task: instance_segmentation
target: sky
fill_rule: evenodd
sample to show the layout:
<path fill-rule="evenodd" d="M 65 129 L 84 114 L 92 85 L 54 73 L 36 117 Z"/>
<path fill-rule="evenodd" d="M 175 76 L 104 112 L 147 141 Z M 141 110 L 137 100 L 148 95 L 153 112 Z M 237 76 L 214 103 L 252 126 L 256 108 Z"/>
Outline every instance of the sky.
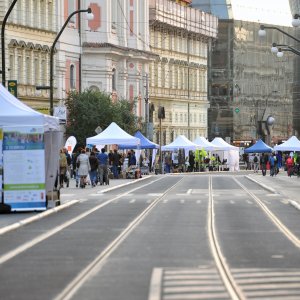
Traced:
<path fill-rule="evenodd" d="M 268 24 L 272 24 L 282 26 L 291 26 L 292 15 L 290 9 L 289 0 L 193 0 L 192 6 L 202 9 L 215 15 L 222 19 L 235 18 L 233 19 Z"/>
<path fill-rule="evenodd" d="M 289 0 L 231 0 L 232 6 L 232 10 L 234 19 L 236 19 L 261 23 L 268 24 L 274 24 L 284 26 L 291 26 L 292 15 L 290 9 Z"/>

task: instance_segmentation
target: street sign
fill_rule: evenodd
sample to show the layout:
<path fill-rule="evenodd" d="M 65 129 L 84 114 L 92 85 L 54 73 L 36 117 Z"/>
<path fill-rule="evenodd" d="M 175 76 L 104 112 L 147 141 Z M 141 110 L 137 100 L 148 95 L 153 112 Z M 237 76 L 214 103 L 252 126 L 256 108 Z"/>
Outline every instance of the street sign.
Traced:
<path fill-rule="evenodd" d="M 102 129 L 99 125 L 95 130 L 96 133 L 99 134 L 102 132 Z"/>
<path fill-rule="evenodd" d="M 17 97 L 17 80 L 8 80 L 8 90 L 10 93 L 16 97 Z"/>
<path fill-rule="evenodd" d="M 237 113 L 241 112 L 240 111 L 240 110 L 237 106 L 235 109 L 236 114 Z"/>

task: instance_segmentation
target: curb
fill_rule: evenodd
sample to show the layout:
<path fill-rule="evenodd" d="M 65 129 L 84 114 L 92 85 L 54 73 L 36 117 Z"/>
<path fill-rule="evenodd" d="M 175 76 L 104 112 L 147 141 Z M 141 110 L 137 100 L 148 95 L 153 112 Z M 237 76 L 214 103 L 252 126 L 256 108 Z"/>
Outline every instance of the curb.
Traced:
<path fill-rule="evenodd" d="M 59 206 L 54 207 L 50 209 L 36 215 L 17 222 L 7 226 L 0 228 L 0 236 L 6 233 L 19 228 L 23 226 L 31 223 L 46 217 L 56 212 L 58 212 L 75 204 L 80 202 L 80 200 L 71 200 L 66 203 Z M 118 188 L 121 187 L 136 183 L 136 182 L 144 180 L 151 177 L 153 175 L 148 175 L 150 176 L 140 178 L 130 182 L 119 185 L 109 188 L 97 193 L 102 194 L 100 193 L 105 193 Z"/>
<path fill-rule="evenodd" d="M 58 212 L 75 204 L 79 202 L 79 200 L 73 200 L 66 203 L 56 207 L 50 209 L 36 215 L 17 222 L 2 228 L 0 228 L 0 235 L 2 235 L 6 233 L 21 227 L 25 225 L 29 224 L 33 222 L 41 219 L 56 212 Z"/>
<path fill-rule="evenodd" d="M 272 188 L 252 178 L 250 177 L 252 176 L 246 175 L 245 177 L 255 183 L 259 185 L 268 191 L 269 191 L 275 194 L 278 194 L 278 192 Z"/>
<path fill-rule="evenodd" d="M 259 182 L 252 178 L 250 177 L 252 176 L 244 176 L 248 179 L 263 187 L 265 189 L 271 192 L 277 194 L 281 194 L 279 193 L 275 190 L 273 188 L 269 187 L 264 184 Z M 300 210 L 300 204 L 294 200 L 288 200 L 289 204 L 296 208 L 296 209 Z"/>
<path fill-rule="evenodd" d="M 150 178 L 154 175 L 147 175 L 147 177 L 143 177 L 138 179 L 136 179 L 127 183 L 122 184 L 114 186 L 115 187 L 108 188 L 104 190 L 96 192 L 99 194 L 105 193 L 116 189 L 122 187 L 133 184 L 137 182 L 142 181 L 146 179 Z"/>

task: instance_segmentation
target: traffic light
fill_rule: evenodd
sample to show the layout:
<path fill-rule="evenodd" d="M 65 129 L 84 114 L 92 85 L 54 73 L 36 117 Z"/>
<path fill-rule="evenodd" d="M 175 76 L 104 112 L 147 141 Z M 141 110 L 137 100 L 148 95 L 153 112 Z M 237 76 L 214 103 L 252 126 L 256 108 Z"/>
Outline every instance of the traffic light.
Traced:
<path fill-rule="evenodd" d="M 159 106 L 158 111 L 158 118 L 161 119 L 165 119 L 165 110 L 163 106 Z"/>

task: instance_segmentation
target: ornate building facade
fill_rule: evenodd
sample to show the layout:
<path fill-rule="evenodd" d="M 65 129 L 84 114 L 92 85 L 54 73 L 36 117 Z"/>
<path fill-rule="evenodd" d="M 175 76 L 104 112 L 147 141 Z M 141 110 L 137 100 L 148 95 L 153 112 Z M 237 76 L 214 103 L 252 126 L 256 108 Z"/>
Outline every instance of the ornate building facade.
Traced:
<path fill-rule="evenodd" d="M 18 97 L 27 104 L 35 109 L 45 113 L 49 112 L 49 98 L 43 96 L 36 89 L 36 85 L 49 85 L 49 55 L 51 45 L 56 35 L 56 1 L 48 0 L 41 1 L 37 0 L 29 0 L 25 1 L 18 1 L 15 5 L 7 21 L 5 29 L 5 68 L 6 80 L 17 80 L 18 92 Z M 2 21 L 11 3 L 9 0 L 4 0 L 0 2 L 0 21 Z M 43 93 L 48 93 L 44 90 Z"/>
<path fill-rule="evenodd" d="M 121 0 L 117 1 L 103 0 L 90 1 L 89 6 L 92 8 L 95 18 L 91 24 L 91 30 L 87 30 L 83 27 L 82 42 L 82 88 L 90 88 L 103 91 L 110 93 L 113 101 L 123 98 L 129 100 L 132 104 L 133 109 L 141 124 L 145 121 L 147 109 L 147 79 L 149 75 L 149 64 L 156 56 L 150 52 L 149 39 L 149 21 L 148 0 L 143 1 L 135 0 Z"/>
<path fill-rule="evenodd" d="M 158 55 L 157 59 L 150 64 L 150 120 L 154 125 L 154 133 L 153 140 L 158 143 L 160 142 L 160 130 L 162 134 L 162 144 L 166 144 L 171 142 L 179 135 L 185 135 L 191 140 L 195 139 L 198 135 L 207 137 L 207 110 L 209 106 L 207 95 L 207 70 L 208 52 L 211 45 L 211 41 L 217 37 L 217 18 L 210 14 L 205 13 L 199 10 L 188 7 L 191 1 L 150 0 L 150 43 L 152 52 Z M 158 116 L 158 110 L 159 106 L 165 107 L 165 119 L 162 120 L 162 128 L 160 128 Z"/>

